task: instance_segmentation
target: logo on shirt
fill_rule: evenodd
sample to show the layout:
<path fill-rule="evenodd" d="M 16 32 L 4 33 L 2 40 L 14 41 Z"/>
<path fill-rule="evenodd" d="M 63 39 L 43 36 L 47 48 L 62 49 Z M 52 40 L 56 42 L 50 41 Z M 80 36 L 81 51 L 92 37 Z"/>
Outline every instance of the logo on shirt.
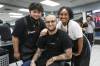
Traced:
<path fill-rule="evenodd" d="M 28 31 L 28 34 L 33 34 L 37 31 Z"/>

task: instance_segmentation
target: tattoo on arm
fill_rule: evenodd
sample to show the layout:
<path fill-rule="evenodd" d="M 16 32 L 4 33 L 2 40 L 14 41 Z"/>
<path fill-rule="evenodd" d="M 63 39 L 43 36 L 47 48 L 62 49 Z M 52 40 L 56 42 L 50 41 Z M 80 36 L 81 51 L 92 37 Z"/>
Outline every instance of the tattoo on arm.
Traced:
<path fill-rule="evenodd" d="M 55 56 L 53 57 L 55 61 L 60 60 L 65 60 L 73 58 L 72 57 L 72 48 L 70 48 L 66 50 L 65 53 L 61 54 L 57 56 Z"/>
<path fill-rule="evenodd" d="M 38 48 L 35 54 L 36 55 L 34 55 L 32 60 L 36 61 L 40 56 L 43 51 L 43 49 L 40 49 Z"/>

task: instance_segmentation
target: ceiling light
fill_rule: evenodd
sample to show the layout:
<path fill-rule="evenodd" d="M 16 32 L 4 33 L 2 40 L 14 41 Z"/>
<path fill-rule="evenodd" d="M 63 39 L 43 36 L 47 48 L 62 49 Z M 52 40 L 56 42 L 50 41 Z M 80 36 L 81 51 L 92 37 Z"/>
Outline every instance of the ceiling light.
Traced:
<path fill-rule="evenodd" d="M 16 16 L 20 15 L 24 15 L 20 13 L 15 13 L 11 12 L 11 13 L 8 14 L 11 15 L 18 15 Z"/>
<path fill-rule="evenodd" d="M 43 0 L 45 1 L 41 1 L 40 3 L 50 6 L 56 6 L 61 5 L 59 3 L 49 0 Z"/>
<path fill-rule="evenodd" d="M 29 12 L 29 10 L 24 8 L 20 8 L 22 9 L 19 9 L 19 11 L 25 12 Z"/>
<path fill-rule="evenodd" d="M 100 12 L 100 9 L 96 9 L 98 10 L 93 10 L 93 13 Z"/>
<path fill-rule="evenodd" d="M 4 7 L 4 5 L 0 4 L 0 8 Z"/>
<path fill-rule="evenodd" d="M 6 14 L 4 13 L 0 13 L 1 14 Z"/>
<path fill-rule="evenodd" d="M 25 17 L 22 15 L 18 15 L 20 16 L 13 15 L 12 17 L 12 15 L 9 17 L 14 18 L 18 18 Z"/>

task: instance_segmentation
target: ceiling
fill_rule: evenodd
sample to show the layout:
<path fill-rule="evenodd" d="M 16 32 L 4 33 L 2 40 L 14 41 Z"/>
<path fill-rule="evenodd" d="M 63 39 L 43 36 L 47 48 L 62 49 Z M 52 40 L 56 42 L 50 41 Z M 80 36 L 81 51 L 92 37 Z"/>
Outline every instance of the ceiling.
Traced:
<path fill-rule="evenodd" d="M 8 13 L 11 12 L 19 12 L 18 9 L 21 8 L 27 8 L 28 7 L 30 3 L 35 2 L 39 2 L 44 0 L 0 0 L 0 4 L 4 4 L 5 6 L 2 8 L 0 8 L 0 19 L 3 19 L 5 21 L 11 21 L 12 19 L 16 19 L 14 18 L 9 18 L 9 17 Z M 51 6 L 43 5 L 45 11 L 57 11 L 59 7 L 64 6 L 75 7 L 87 4 L 100 1 L 100 0 L 51 0 L 59 3 L 61 4 L 58 6 L 53 7 Z M 26 14 L 28 13 L 21 12 L 20 13 Z M 2 13 L 2 14 L 1 15 L 1 13 Z"/>

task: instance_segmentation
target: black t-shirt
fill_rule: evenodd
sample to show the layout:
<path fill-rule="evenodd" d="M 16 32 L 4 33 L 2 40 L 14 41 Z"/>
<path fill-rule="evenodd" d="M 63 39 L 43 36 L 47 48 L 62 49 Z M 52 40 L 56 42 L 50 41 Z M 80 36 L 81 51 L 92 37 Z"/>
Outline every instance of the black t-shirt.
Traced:
<path fill-rule="evenodd" d="M 41 30 L 45 28 L 45 24 L 44 24 L 43 20 L 40 19 L 37 21 L 33 19 L 31 18 L 33 17 L 27 16 L 24 17 L 16 21 L 13 33 L 13 36 L 15 36 L 19 38 L 19 43 L 20 51 L 23 57 L 23 54 L 25 56 L 26 55 L 30 55 L 28 54 L 33 55 L 37 48 L 36 43 L 39 36 Z"/>
<path fill-rule="evenodd" d="M 64 53 L 65 50 L 69 48 L 72 48 L 72 43 L 69 37 L 66 32 L 60 31 L 62 30 L 57 30 L 57 33 L 53 35 L 47 35 L 39 38 L 38 43 L 37 41 L 37 46 L 42 49 L 46 49 L 45 50 L 42 54 L 42 57 L 46 58 L 50 58 L 50 57 L 59 55 L 63 53 Z"/>

